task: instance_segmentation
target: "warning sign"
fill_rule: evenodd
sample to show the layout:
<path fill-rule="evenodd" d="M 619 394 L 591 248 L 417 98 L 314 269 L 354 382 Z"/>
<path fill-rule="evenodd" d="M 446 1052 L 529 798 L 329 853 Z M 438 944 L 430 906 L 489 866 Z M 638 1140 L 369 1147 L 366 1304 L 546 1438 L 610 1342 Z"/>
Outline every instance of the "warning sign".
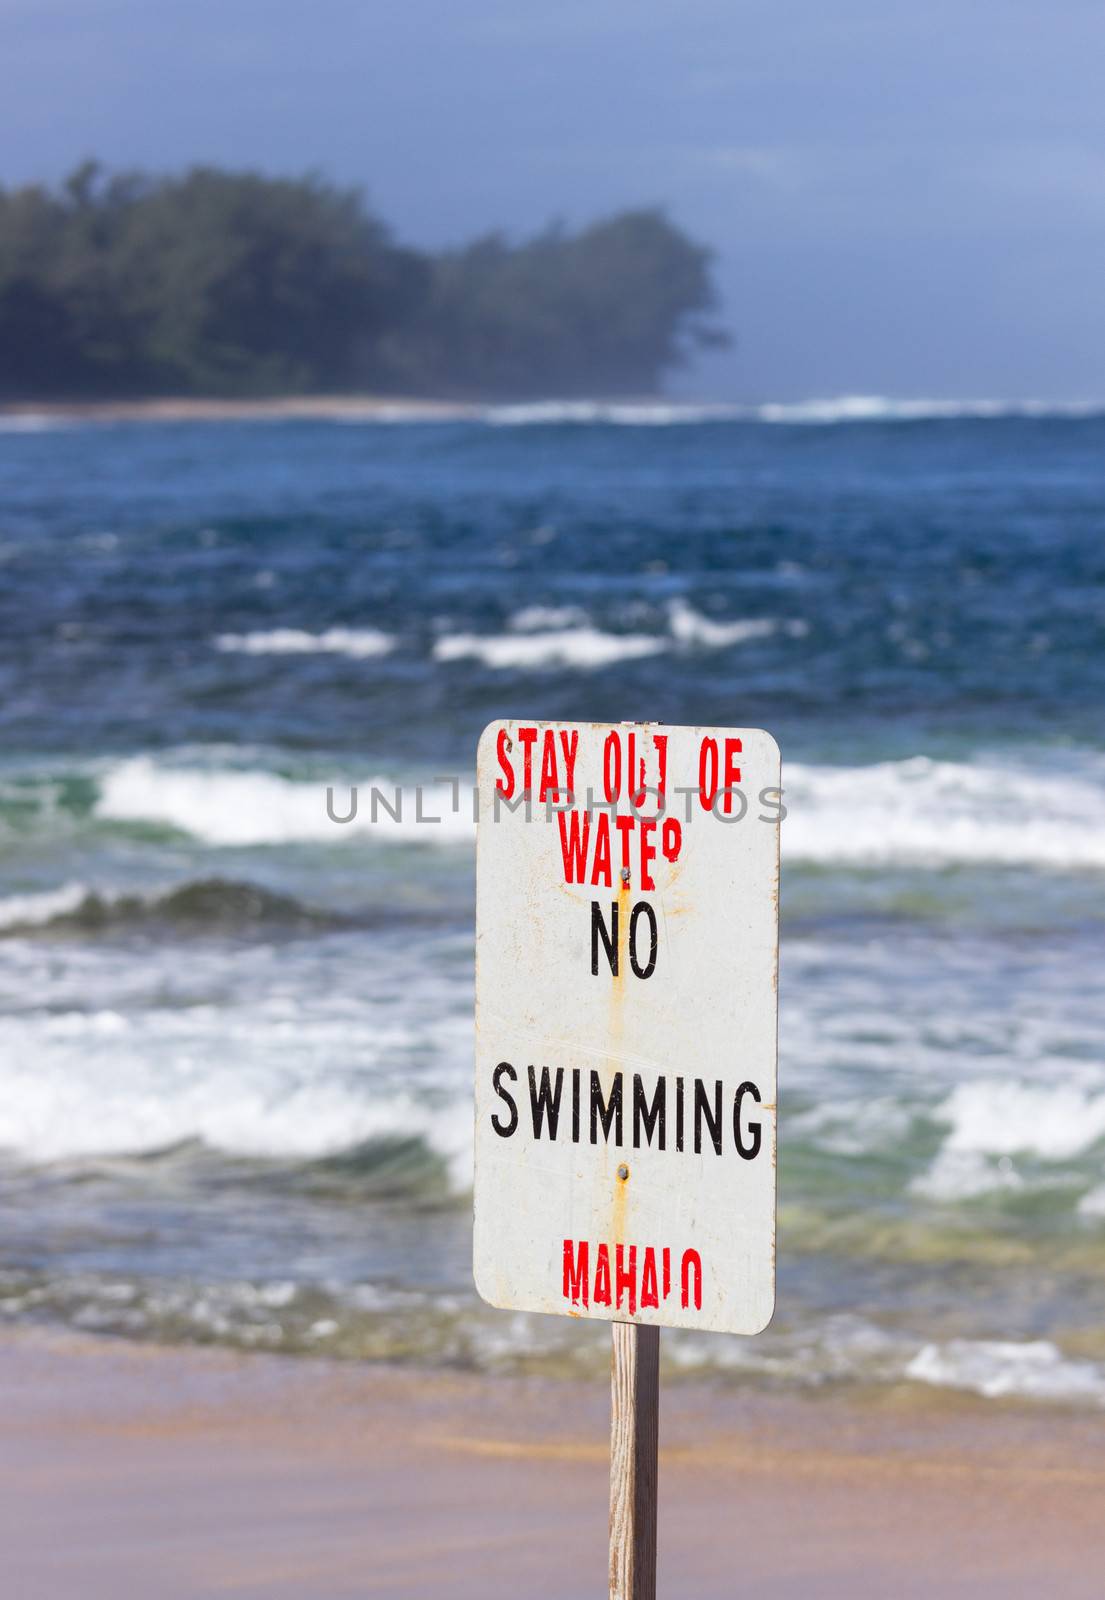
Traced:
<path fill-rule="evenodd" d="M 486 728 L 478 752 L 476 1147 L 474 1269 L 480 1295 L 498 1307 L 750 1334 L 768 1324 L 774 1300 L 779 825 L 783 813 L 778 745 L 763 730 L 503 721 Z"/>

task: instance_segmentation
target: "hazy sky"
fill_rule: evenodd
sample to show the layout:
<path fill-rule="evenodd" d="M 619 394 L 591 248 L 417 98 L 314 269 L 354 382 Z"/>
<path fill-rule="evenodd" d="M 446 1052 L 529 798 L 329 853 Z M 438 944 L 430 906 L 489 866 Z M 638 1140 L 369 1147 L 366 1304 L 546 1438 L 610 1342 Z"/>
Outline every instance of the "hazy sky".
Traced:
<path fill-rule="evenodd" d="M 761 399 L 855 392 L 904 395 L 1105 398 L 1105 12 L 1102 0 L 584 0 L 29 0 L 0 0 L 0 178 L 57 177 L 84 156 L 164 170 L 199 160 L 293 172 L 313 167 L 361 185 L 403 238 L 426 245 L 455 240 L 492 226 L 529 231 L 556 215 L 574 223 L 626 204 L 663 202 L 676 220 L 717 248 L 719 282 L 738 349 L 679 385 L 706 394 Z"/>

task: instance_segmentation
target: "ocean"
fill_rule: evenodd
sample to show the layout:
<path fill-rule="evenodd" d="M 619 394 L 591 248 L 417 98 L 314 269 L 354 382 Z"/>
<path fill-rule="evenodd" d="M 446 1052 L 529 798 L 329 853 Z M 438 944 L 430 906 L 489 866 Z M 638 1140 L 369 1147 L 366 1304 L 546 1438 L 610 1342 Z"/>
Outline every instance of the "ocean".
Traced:
<path fill-rule="evenodd" d="M 668 1377 L 882 1393 L 889 1386 L 1105 1405 L 1105 414 L 1086 408 L 850 404 L 788 408 L 510 407 L 455 421 L 2 422 L 0 430 L 0 1319 L 132 1338 L 515 1372 L 604 1372 L 606 1328 L 492 1311 L 475 1298 L 470 1269 L 474 833 L 469 804 L 476 738 L 492 717 L 715 723 L 769 728 L 784 751 L 779 1304 L 773 1328 L 755 1339 L 666 1334 Z"/>

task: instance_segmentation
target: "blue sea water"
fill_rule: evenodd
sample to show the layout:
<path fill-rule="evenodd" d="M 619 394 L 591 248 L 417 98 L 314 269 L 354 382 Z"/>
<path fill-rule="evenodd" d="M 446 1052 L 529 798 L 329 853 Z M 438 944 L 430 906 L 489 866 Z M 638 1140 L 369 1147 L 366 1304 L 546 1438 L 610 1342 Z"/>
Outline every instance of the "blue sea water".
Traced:
<path fill-rule="evenodd" d="M 671 1368 L 764 1382 L 939 1385 L 997 1395 L 1105 1401 L 1105 738 L 1105 417 L 1096 414 L 703 416 L 664 407 L 619 413 L 541 408 L 448 423 L 289 422 L 8 425 L 0 439 L 0 1316 L 131 1335 L 514 1369 L 599 1370 L 603 1330 L 489 1311 L 476 1301 L 469 1274 L 473 833 L 467 798 L 478 731 L 495 715 L 767 726 L 784 754 L 780 1307 L 773 1330 L 754 1341 L 674 1335 L 665 1342 Z M 369 813 L 371 786 L 405 795 L 402 822 Z"/>

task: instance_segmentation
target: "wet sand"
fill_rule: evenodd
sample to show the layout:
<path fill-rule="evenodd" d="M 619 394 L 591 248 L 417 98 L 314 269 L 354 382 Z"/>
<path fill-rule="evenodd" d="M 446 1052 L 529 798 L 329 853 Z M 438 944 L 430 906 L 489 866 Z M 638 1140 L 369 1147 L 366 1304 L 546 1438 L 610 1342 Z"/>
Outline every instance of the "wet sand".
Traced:
<path fill-rule="evenodd" d="M 143 1347 L 71 1336 L 15 1333 L 0 1341 L 0 1529 L 5 1594 L 24 1600 L 226 1596 L 335 1600 L 374 1595 L 570 1600 L 606 1592 L 607 1395 L 592 1385 L 415 1372 L 220 1352 Z M 785 1597 L 1088 1597 L 1105 1587 L 1105 1418 L 900 1394 L 865 1403 L 745 1393 L 677 1384 L 664 1390 L 661 1418 L 660 1594 L 681 1600 L 751 1594 Z"/>

